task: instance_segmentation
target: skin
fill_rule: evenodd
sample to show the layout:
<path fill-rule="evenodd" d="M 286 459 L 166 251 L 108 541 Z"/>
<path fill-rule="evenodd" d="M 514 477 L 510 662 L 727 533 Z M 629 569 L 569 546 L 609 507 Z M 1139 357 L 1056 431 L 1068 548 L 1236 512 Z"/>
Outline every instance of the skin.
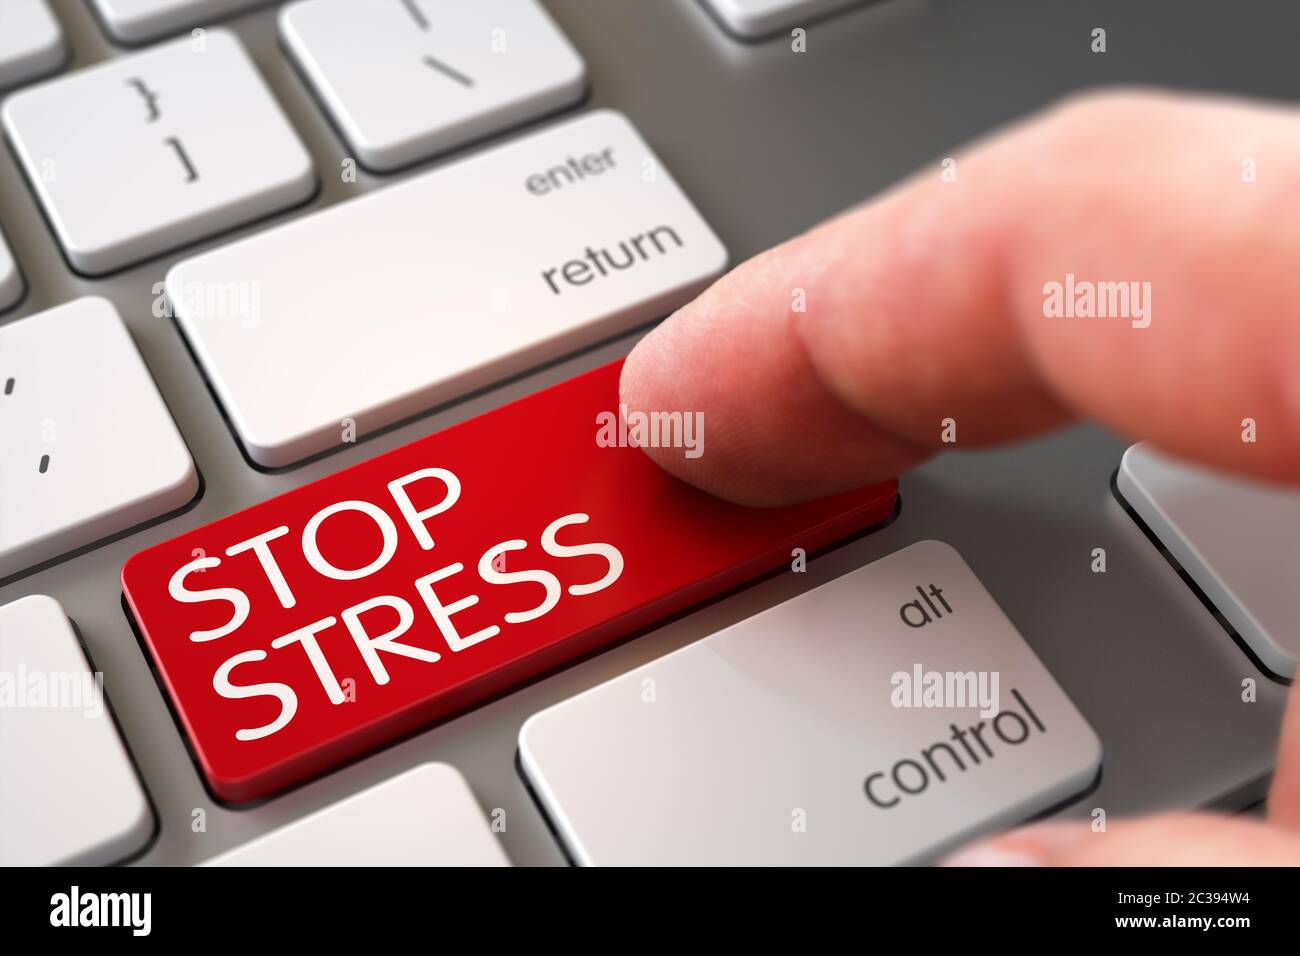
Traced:
<path fill-rule="evenodd" d="M 666 449 L 646 449 L 664 468 L 713 493 L 746 504 L 773 505 L 815 497 L 895 476 L 941 449 L 941 420 L 953 417 L 965 449 L 1026 439 L 1085 416 L 1186 459 L 1272 482 L 1300 484 L 1300 218 L 1289 213 L 1300 205 L 1300 112 L 1232 99 L 1124 90 L 1071 99 L 958 155 L 956 182 L 945 182 L 936 168 L 741 265 L 649 334 L 628 357 L 621 383 L 622 400 L 633 410 L 702 410 L 709 429 L 708 454 L 692 460 Z M 1300 864 L 1300 701 L 1292 693 L 1265 822 L 1205 814 L 1177 814 L 1113 823 L 1100 835 L 1085 824 L 1050 822 L 1017 830 L 966 849 L 950 861 L 957 864 L 1119 865 L 1132 864 Z M 1128 319 L 1045 318 L 1043 285 L 1069 273 L 1082 280 L 1151 282 L 1151 325 L 1136 329 Z M 1242 443 L 1242 418 L 1257 422 L 1258 441 Z M 1255 161 L 1256 181 L 1242 181 L 1245 159 Z M 806 311 L 791 308 L 795 289 L 804 289 Z"/>

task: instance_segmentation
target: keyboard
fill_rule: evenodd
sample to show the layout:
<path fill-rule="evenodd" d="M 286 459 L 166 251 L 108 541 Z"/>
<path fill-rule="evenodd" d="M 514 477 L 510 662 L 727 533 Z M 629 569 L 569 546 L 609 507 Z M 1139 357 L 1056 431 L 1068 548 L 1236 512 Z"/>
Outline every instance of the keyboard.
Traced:
<path fill-rule="evenodd" d="M 969 4 L 835 0 L 291 0 L 0 0 L 0 783 L 0 863 L 7 865 L 903 865 L 931 863 L 975 837 L 1048 816 L 1094 820 L 1174 807 L 1247 808 L 1262 798 L 1300 645 L 1284 600 L 1297 571 L 1300 494 L 1204 472 L 1086 424 L 1023 447 L 946 454 L 903 478 L 792 507 L 755 510 L 722 502 L 668 478 L 636 446 L 665 436 L 686 454 L 702 453 L 705 434 L 685 408 L 639 423 L 619 410 L 620 361 L 645 331 L 737 263 L 1064 91 L 1130 74 L 1180 84 L 1186 51 L 1222 42 L 1222 24 L 1185 12 L 1176 46 L 1125 6 L 1108 20 L 1132 39 L 1099 66 L 1071 47 L 1065 15 L 1022 0 Z M 1195 86 L 1251 87 L 1200 57 Z M 1284 39 L 1300 14 L 1270 8 L 1268 32 Z M 1024 61 L 1024 30 L 1056 63 Z"/>

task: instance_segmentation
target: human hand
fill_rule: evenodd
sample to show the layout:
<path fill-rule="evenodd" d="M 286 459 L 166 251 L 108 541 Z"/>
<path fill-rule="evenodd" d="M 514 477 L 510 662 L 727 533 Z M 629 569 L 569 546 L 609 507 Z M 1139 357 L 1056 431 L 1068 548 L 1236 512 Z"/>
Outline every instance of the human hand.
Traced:
<path fill-rule="evenodd" d="M 957 159 L 955 182 L 931 171 L 738 267 L 648 335 L 631 353 L 622 372 L 622 399 L 631 410 L 684 409 L 705 413 L 709 454 L 690 459 L 663 448 L 645 450 L 668 470 L 724 498 L 762 506 L 815 497 L 895 476 L 942 448 L 940 422 L 955 418 L 965 449 L 1025 438 L 1083 416 L 1202 464 L 1276 481 L 1300 482 L 1300 218 L 1291 214 L 1300 195 L 1300 117 L 1294 111 L 1222 99 L 1146 93 L 1113 93 L 1079 98 L 978 145 Z M 996 837 L 955 856 L 953 863 L 1122 864 L 1300 864 L 1300 699 L 1292 693 L 1265 822 L 1203 814 L 1177 814 L 1114 824 L 1100 840 L 1086 823 L 1050 822 Z M 1096 282 L 1150 282 L 1142 319 L 1045 317 L 1045 285 L 1068 275 Z M 1242 417 L 1255 418 L 1262 438 L 1248 445 L 1239 439 Z M 791 307 L 801 293 L 807 311 Z"/>

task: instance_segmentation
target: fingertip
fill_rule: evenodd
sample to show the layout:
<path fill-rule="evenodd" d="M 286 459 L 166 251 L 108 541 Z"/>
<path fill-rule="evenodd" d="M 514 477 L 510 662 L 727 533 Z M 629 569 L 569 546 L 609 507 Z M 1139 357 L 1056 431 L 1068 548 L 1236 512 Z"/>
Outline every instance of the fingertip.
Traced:
<path fill-rule="evenodd" d="M 630 413 L 678 412 L 702 416 L 705 452 L 692 459 L 662 448 L 646 448 L 648 455 L 672 474 L 722 498 L 750 506 L 778 506 L 829 495 L 894 477 L 929 456 L 929 450 L 890 434 L 844 404 L 813 366 L 791 318 L 789 289 L 798 283 L 787 272 L 798 257 L 790 249 L 797 241 L 749 260 L 649 333 L 630 353 L 621 372 L 620 397 Z"/>
<path fill-rule="evenodd" d="M 975 844 L 957 852 L 940 861 L 938 865 L 945 868 L 1032 867 L 1045 865 L 1043 860 L 1031 854 L 1014 851 L 1000 846 L 994 841 Z"/>
<path fill-rule="evenodd" d="M 630 413 L 688 409 L 681 408 L 683 387 L 689 395 L 691 379 L 694 375 L 692 356 L 680 352 L 676 328 L 682 309 L 651 330 L 637 345 L 626 358 L 620 374 L 620 402 Z M 642 452 L 670 474 L 696 484 L 702 484 L 701 466 L 696 464 L 699 459 L 691 459 L 671 449 L 652 445 L 641 447 Z"/>
<path fill-rule="evenodd" d="M 1091 833 L 1088 824 L 1072 821 L 1047 821 L 1041 823 L 1028 825 L 991 838 L 974 842 L 939 861 L 938 865 L 945 867 L 969 867 L 1048 866 L 1055 865 Z"/>

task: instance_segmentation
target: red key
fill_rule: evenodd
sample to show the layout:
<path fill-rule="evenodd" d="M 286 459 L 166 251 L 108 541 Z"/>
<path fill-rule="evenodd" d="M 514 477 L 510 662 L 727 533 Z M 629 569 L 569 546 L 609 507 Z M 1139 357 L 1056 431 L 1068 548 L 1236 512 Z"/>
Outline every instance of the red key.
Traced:
<path fill-rule="evenodd" d="M 812 551 L 892 516 L 898 485 L 890 482 L 792 507 L 756 510 L 723 502 L 668 477 L 634 443 L 678 443 L 686 455 L 704 451 L 697 417 L 686 413 L 649 422 L 619 411 L 619 361 L 135 554 L 122 569 L 124 593 L 211 790 L 219 799 L 237 803 L 263 798 L 788 562 L 795 547 Z"/>

